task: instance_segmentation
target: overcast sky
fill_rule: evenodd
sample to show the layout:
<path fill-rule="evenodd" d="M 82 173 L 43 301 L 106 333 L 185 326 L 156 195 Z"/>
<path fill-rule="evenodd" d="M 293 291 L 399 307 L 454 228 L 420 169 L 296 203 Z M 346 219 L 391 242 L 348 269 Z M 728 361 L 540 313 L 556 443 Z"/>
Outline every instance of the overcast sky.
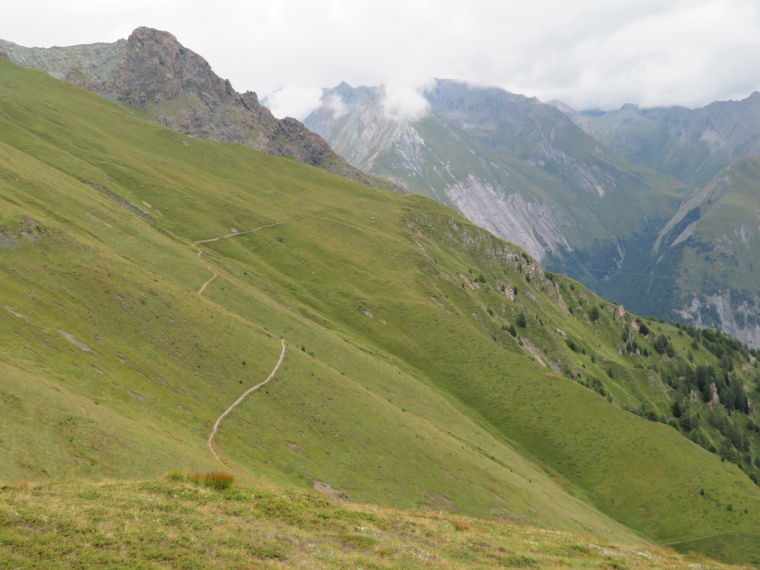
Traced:
<path fill-rule="evenodd" d="M 262 97 L 281 88 L 274 100 L 276 114 L 301 117 L 317 100 L 322 87 L 333 87 L 343 80 L 353 85 L 391 84 L 402 94 L 434 77 L 462 79 L 548 100 L 559 99 L 578 109 L 616 108 L 627 102 L 648 106 L 679 104 L 694 107 L 716 100 L 741 99 L 760 87 L 760 2 L 754 0 L 539 0 L 214 0 L 28 0 L 4 5 L 0 22 L 0 38 L 30 47 L 116 41 L 142 25 L 170 31 L 184 45 L 206 58 L 218 75 L 231 80 L 237 91 L 254 90 Z"/>

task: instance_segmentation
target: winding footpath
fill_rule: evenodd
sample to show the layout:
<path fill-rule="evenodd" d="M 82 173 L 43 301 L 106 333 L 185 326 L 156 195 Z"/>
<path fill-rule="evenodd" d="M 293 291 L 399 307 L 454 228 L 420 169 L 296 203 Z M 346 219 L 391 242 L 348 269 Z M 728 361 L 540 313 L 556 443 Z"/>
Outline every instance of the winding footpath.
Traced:
<path fill-rule="evenodd" d="M 249 389 L 245 392 L 226 410 L 219 416 L 215 422 L 211 433 L 208 439 L 208 446 L 214 456 L 219 462 L 224 463 L 213 447 L 213 440 L 218 431 L 221 424 L 224 420 L 233 410 L 237 406 L 246 399 L 248 395 L 257 390 L 271 381 L 282 364 L 287 350 L 287 346 L 284 340 L 280 338 L 282 346 L 282 350 L 278 361 L 274 368 L 265 380 Z"/>
<path fill-rule="evenodd" d="M 276 227 L 291 223 L 311 216 L 315 214 L 346 209 L 369 202 L 383 202 L 408 195 L 403 194 L 379 200 L 365 200 L 344 206 L 334 207 L 317 210 L 280 222 L 266 225 L 247 231 L 230 233 L 214 238 L 198 240 L 191 245 L 196 248 L 198 259 L 213 276 L 203 284 L 197 292 L 198 297 L 204 294 L 207 288 L 219 275 L 203 258 L 203 252 L 200 245 L 259 232 L 264 229 Z M 287 350 L 287 345 L 283 339 L 279 338 L 282 345 L 282 350 L 278 362 L 267 378 L 262 382 L 246 391 L 226 410 L 216 420 L 208 440 L 208 446 L 211 452 L 220 463 L 227 465 L 216 452 L 213 445 L 213 439 L 217 434 L 222 423 L 231 412 L 253 392 L 265 385 L 272 380 L 282 364 Z M 275 337 L 267 332 L 270 336 Z"/>

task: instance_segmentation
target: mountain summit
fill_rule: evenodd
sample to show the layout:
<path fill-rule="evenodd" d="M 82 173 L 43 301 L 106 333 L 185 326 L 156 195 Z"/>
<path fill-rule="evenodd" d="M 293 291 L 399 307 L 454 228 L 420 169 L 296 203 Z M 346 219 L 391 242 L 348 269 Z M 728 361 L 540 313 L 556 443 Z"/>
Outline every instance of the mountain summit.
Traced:
<path fill-rule="evenodd" d="M 36 68 L 131 107 L 141 116 L 169 128 L 197 138 L 241 143 L 276 156 L 287 157 L 374 186 L 389 187 L 385 183 L 366 175 L 348 164 L 332 150 L 322 137 L 308 130 L 294 118 L 277 120 L 266 106 L 261 105 L 255 92 L 237 93 L 229 81 L 218 77 L 204 58 L 185 47 L 171 33 L 140 26 L 125 40 L 109 43 L 47 48 L 27 48 L 0 39 L 0 55 L 21 66 Z"/>

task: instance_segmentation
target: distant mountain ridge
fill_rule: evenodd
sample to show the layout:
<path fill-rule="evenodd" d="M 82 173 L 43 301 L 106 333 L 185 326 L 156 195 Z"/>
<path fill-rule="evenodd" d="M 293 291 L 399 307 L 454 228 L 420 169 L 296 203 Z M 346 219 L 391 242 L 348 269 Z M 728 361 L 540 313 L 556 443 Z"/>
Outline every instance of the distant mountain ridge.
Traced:
<path fill-rule="evenodd" d="M 587 133 L 629 159 L 675 177 L 694 189 L 670 220 L 660 229 L 649 251 L 641 251 L 636 271 L 654 276 L 649 283 L 633 283 L 629 276 L 614 276 L 606 283 L 605 294 L 624 299 L 638 289 L 641 300 L 637 310 L 681 320 L 699 326 L 719 328 L 751 346 L 760 346 L 760 296 L 754 267 L 760 263 L 760 107 L 760 93 L 755 92 L 743 100 L 714 102 L 702 108 L 671 107 L 642 109 L 633 104 L 608 112 L 578 112 L 560 103 L 555 104 Z"/>
<path fill-rule="evenodd" d="M 292 118 L 278 119 L 265 107 L 260 104 L 256 93 L 249 91 L 241 94 L 235 91 L 230 82 L 217 76 L 205 59 L 180 44 L 171 33 L 140 26 L 125 40 L 109 43 L 47 48 L 27 48 L 0 39 L 0 54 L 18 65 L 40 69 L 60 79 L 72 82 L 107 98 L 130 106 L 145 118 L 193 137 L 241 143 L 276 156 L 288 157 L 376 187 L 389 187 L 389 183 L 371 178 L 350 165 L 337 155 L 323 139 Z"/>
<path fill-rule="evenodd" d="M 619 154 L 632 161 L 671 175 L 692 187 L 705 184 L 721 170 L 733 162 L 748 156 L 760 156 L 760 93 L 754 92 L 747 98 L 737 101 L 716 101 L 702 108 L 692 109 L 679 106 L 651 108 L 641 108 L 630 104 L 610 112 L 578 112 L 560 103 L 556 106 L 587 133 Z"/>
<path fill-rule="evenodd" d="M 638 220 L 629 215 L 632 206 L 646 218 L 664 217 L 675 210 L 686 190 L 676 181 L 623 160 L 604 149 L 555 108 L 530 98 L 494 88 L 476 87 L 460 81 L 438 80 L 423 93 L 430 106 L 430 114 L 410 120 L 392 119 L 383 109 L 384 87 L 351 87 L 344 83 L 324 93 L 322 106 L 303 121 L 307 126 L 326 138 L 338 153 L 367 172 L 387 177 L 454 207 L 480 226 L 527 249 L 538 260 L 549 254 L 561 258 L 595 240 L 608 241 L 631 237 L 641 231 Z M 614 219 L 614 234 L 609 223 Z"/>

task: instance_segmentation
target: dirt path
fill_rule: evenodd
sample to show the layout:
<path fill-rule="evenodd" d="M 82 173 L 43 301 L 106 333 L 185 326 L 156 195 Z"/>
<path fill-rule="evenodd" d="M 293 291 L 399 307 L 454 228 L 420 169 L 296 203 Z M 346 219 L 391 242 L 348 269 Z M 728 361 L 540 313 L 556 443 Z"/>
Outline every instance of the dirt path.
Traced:
<path fill-rule="evenodd" d="M 252 234 L 268 228 L 282 226 L 296 221 L 301 220 L 316 214 L 347 209 L 366 203 L 378 203 L 408 196 L 407 194 L 400 194 L 400 195 L 378 200 L 365 200 L 344 206 L 334 207 L 317 210 L 283 221 L 258 227 L 252 230 L 230 233 L 218 237 L 194 241 L 193 245 L 197 250 L 198 254 L 198 258 L 208 270 L 212 273 L 212 277 L 202 285 L 197 294 L 201 296 L 210 283 L 216 279 L 218 275 L 202 257 L 202 251 L 199 246 L 203 244 L 211 243 L 225 239 Z"/>
<path fill-rule="evenodd" d="M 205 267 L 212 273 L 212 277 L 201 286 L 197 293 L 198 295 L 202 295 L 205 290 L 210 283 L 218 277 L 218 273 L 215 272 L 208 263 L 205 262 L 202 258 L 202 250 L 198 249 L 198 258 Z"/>
<path fill-rule="evenodd" d="M 286 352 L 287 345 L 281 337 L 282 350 L 279 359 L 274 368 L 266 379 L 262 382 L 245 391 L 231 406 L 220 415 L 215 422 L 211 433 L 208 439 L 208 446 L 215 458 L 222 463 L 224 463 L 215 450 L 213 446 L 213 439 L 217 433 L 221 424 L 224 420 L 233 410 L 237 406 L 250 394 L 263 386 L 272 380 L 283 362 Z"/>
<path fill-rule="evenodd" d="M 346 209 L 369 202 L 384 202 L 408 195 L 403 194 L 379 200 L 365 200 L 344 206 L 328 208 L 313 211 L 284 221 L 266 225 L 247 231 L 230 233 L 219 237 L 194 241 L 193 245 L 197 250 L 197 256 L 200 262 L 212 273 L 212 277 L 202 285 L 196 295 L 202 295 L 209 285 L 218 277 L 218 273 L 213 270 L 210 264 L 203 259 L 200 245 L 240 236 L 252 234 L 265 229 L 285 225 L 306 218 L 315 214 Z M 226 410 L 216 420 L 208 440 L 208 446 L 214 456 L 219 462 L 224 463 L 213 447 L 213 440 L 225 418 L 250 394 L 268 383 L 276 374 L 283 362 L 286 353 L 287 345 L 281 337 L 282 350 L 279 360 L 270 374 L 264 381 L 246 391 Z"/>
<path fill-rule="evenodd" d="M 716 537 L 720 536 L 735 535 L 744 534 L 752 532 L 756 532 L 760 531 L 760 527 L 755 528 L 737 531 L 730 531 L 699 537 L 684 540 L 676 541 L 669 542 L 660 544 L 659 546 L 669 546 L 697 541 Z"/>
<path fill-rule="evenodd" d="M 264 229 L 281 226 L 287 224 L 303 219 L 316 214 L 347 209 L 356 206 L 367 203 L 378 203 L 408 196 L 408 194 L 398 194 L 400 195 L 378 200 L 364 200 L 347 205 L 316 210 L 307 213 L 300 216 L 283 221 L 258 227 L 252 230 L 230 233 L 219 237 L 195 241 L 193 245 L 197 246 L 201 244 L 210 243 L 221 240 L 254 233 Z"/>

